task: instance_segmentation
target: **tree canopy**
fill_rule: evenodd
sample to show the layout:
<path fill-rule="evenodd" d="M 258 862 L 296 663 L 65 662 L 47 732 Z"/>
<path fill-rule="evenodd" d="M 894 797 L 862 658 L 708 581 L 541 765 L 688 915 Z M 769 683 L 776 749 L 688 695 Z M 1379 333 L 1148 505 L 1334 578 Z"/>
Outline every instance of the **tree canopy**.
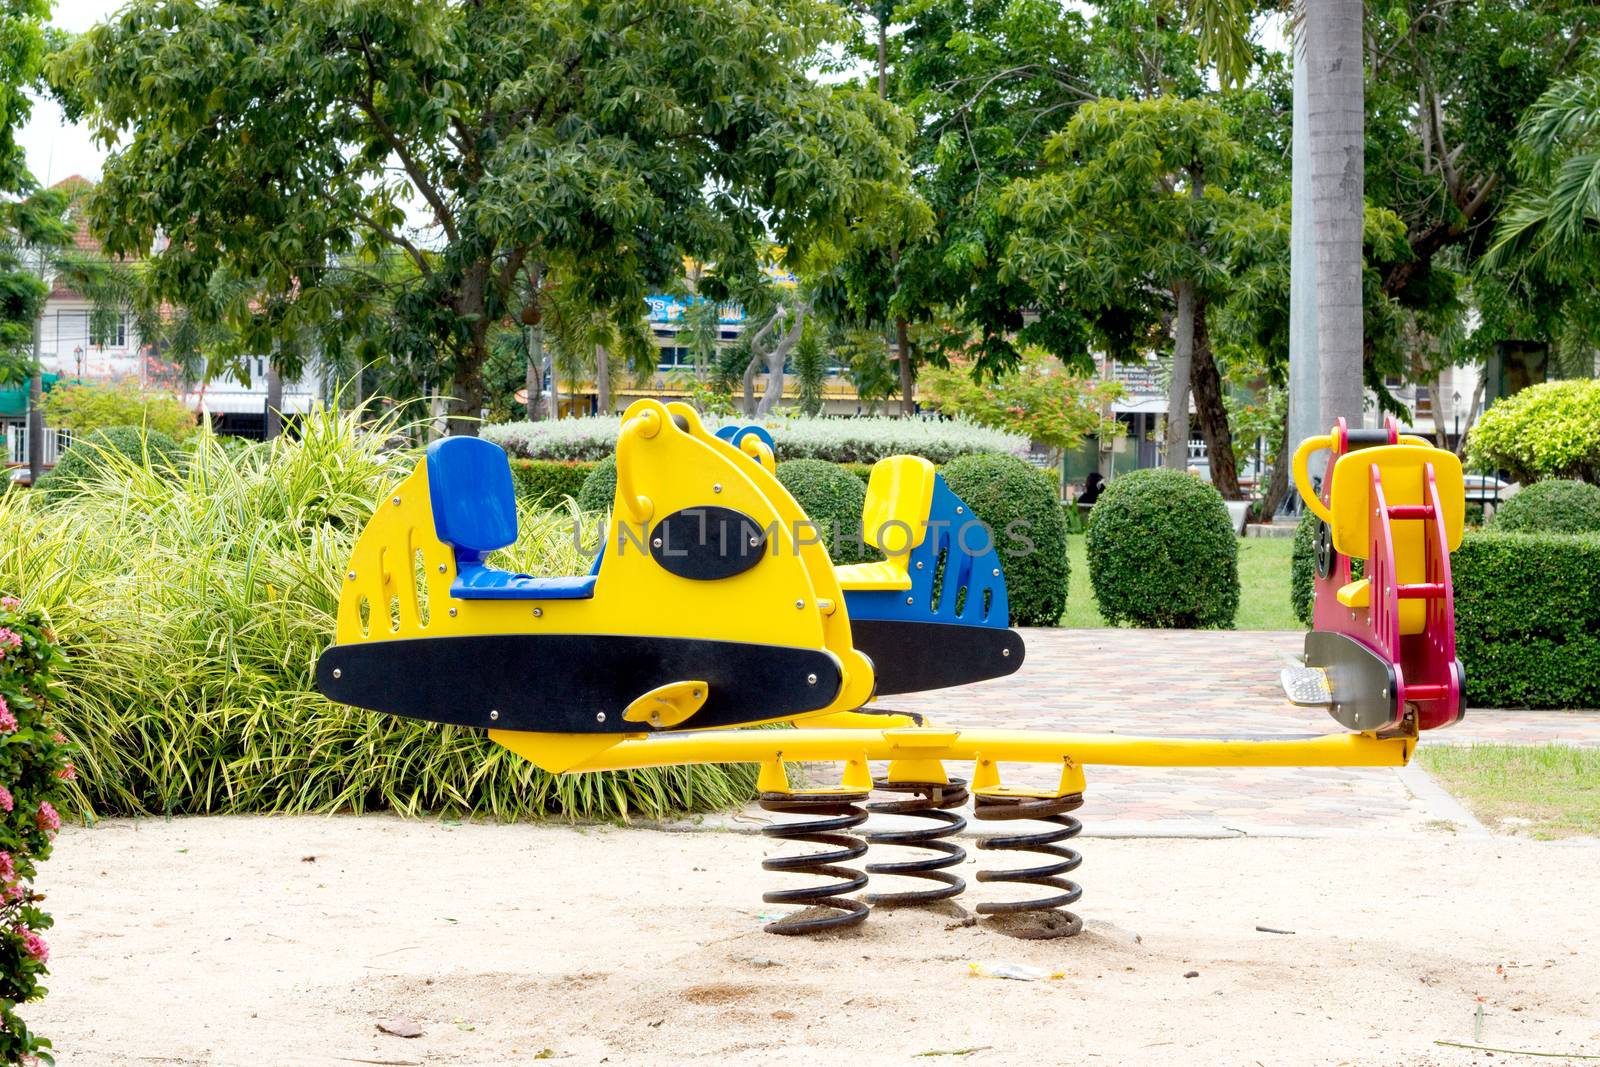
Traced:
<path fill-rule="evenodd" d="M 842 232 L 904 178 L 896 115 L 868 92 L 818 84 L 807 73 L 818 50 L 845 30 L 838 9 L 815 0 L 221 0 L 211 3 L 136 0 L 58 55 L 51 73 L 72 114 L 85 117 L 112 151 L 90 205 L 94 224 L 111 254 L 153 254 L 148 271 L 152 290 L 187 307 L 211 306 L 237 329 L 241 345 L 289 359 L 302 332 L 339 321 L 349 292 L 377 289 L 407 333 L 433 351 L 447 381 L 454 432 L 466 431 L 485 402 L 482 370 L 496 322 L 541 320 L 545 280 L 555 276 L 593 306 L 636 310 L 648 287 L 677 276 L 684 256 L 715 262 L 729 284 L 755 275 L 769 237 L 800 261 L 817 241 Z M 242 281 L 245 293 L 220 305 L 213 299 L 219 274 Z"/>

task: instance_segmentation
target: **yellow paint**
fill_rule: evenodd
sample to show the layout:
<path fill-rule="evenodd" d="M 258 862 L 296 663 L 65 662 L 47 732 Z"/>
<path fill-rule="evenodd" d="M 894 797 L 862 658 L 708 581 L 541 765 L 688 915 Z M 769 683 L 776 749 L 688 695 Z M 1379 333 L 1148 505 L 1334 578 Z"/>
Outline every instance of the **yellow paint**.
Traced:
<path fill-rule="evenodd" d="M 767 546 L 769 555 L 783 556 L 803 577 L 809 588 L 805 596 L 796 598 L 820 624 L 823 646 L 840 661 L 844 680 L 835 701 L 812 715 L 854 710 L 868 703 L 875 689 L 875 677 L 870 660 L 853 646 L 847 612 L 836 608 L 845 602 L 830 559 L 818 533 L 800 505 L 765 465 L 752 464 L 741 452 L 705 428 L 694 408 L 675 402 L 666 406 L 671 416 L 682 419 L 692 440 L 717 454 L 763 501 L 767 513 L 777 517 L 779 538 Z M 748 641 L 767 632 L 767 620 L 758 606 L 736 606 L 736 623 L 756 633 L 742 638 Z M 725 491 L 707 498 L 729 506 Z M 746 574 L 760 573 L 771 564 L 769 558 Z M 688 583 L 692 585 L 722 585 L 718 583 Z"/>
<path fill-rule="evenodd" d="M 1100 765 L 1176 767 L 1181 766 L 1403 766 L 1408 760 L 1416 742 L 1415 734 L 1381 737 L 1368 733 L 1337 733 L 1311 738 L 1164 738 L 1011 730 L 890 729 L 886 730 L 800 728 L 792 730 L 725 730 L 665 733 L 620 741 L 589 758 L 570 763 L 564 769 L 577 772 L 720 762 L 879 760 L 976 761 L 973 788 L 997 781 L 999 763 L 1044 763 L 1082 767 Z M 547 766 L 538 744 L 514 746 L 541 766 Z"/>
<path fill-rule="evenodd" d="M 1356 608 L 1365 608 L 1369 606 L 1370 600 L 1370 579 L 1363 579 L 1343 585 L 1338 591 L 1336 595 L 1339 602 L 1347 607 Z"/>
<path fill-rule="evenodd" d="M 1371 520 L 1377 503 L 1372 493 L 1371 470 L 1378 469 L 1385 503 L 1389 506 L 1426 504 L 1425 471 L 1432 466 L 1449 550 L 1458 549 L 1464 528 L 1464 483 L 1460 460 L 1452 453 L 1424 444 L 1419 446 L 1408 443 L 1362 449 L 1339 457 L 1331 472 L 1332 530 L 1334 549 L 1354 559 L 1367 559 L 1371 550 Z M 1401 585 L 1426 581 L 1426 522 L 1410 519 L 1391 519 L 1390 529 L 1395 561 L 1395 582 Z M 1403 634 L 1419 634 L 1426 626 L 1427 602 L 1408 598 L 1398 602 L 1399 631 Z"/>
<path fill-rule="evenodd" d="M 670 683 L 659 687 L 637 698 L 623 711 L 624 721 L 644 723 L 657 727 L 671 727 L 680 724 L 704 706 L 709 694 L 709 687 L 705 681 L 690 680 Z"/>
<path fill-rule="evenodd" d="M 849 565 L 836 568 L 842 587 L 851 590 L 905 590 L 911 587 L 908 554 L 925 540 L 935 484 L 936 467 L 923 457 L 903 455 L 882 459 L 872 467 L 863 514 L 863 541 L 883 551 L 889 558 L 885 561 Z"/>
<path fill-rule="evenodd" d="M 643 399 L 629 407 L 618 445 L 618 487 L 605 549 L 592 598 L 572 600 L 454 599 L 448 590 L 457 573 L 453 551 L 435 536 L 425 461 L 381 502 L 353 550 L 341 592 L 336 628 L 337 642 L 500 634 L 632 634 L 747 642 L 825 651 L 839 663 L 843 684 L 821 714 L 858 708 L 869 700 L 875 684 L 870 661 L 853 647 L 843 596 L 821 544 L 796 544 L 796 528 L 806 521 L 800 508 L 770 473 L 705 431 L 693 409 Z M 751 570 L 717 581 L 689 581 L 662 569 L 648 553 L 652 523 L 677 511 L 715 503 L 743 513 L 769 532 L 769 553 Z M 563 770 L 618 742 L 614 735 L 560 735 L 490 731 L 493 738 L 552 770 Z M 649 515 L 641 526 L 634 515 Z"/>
<path fill-rule="evenodd" d="M 1332 449 L 1333 434 L 1311 436 L 1301 442 L 1293 455 L 1292 470 L 1294 482 L 1303 502 L 1311 512 L 1325 522 L 1332 523 L 1332 514 L 1316 493 L 1309 472 L 1309 458 L 1315 451 Z"/>

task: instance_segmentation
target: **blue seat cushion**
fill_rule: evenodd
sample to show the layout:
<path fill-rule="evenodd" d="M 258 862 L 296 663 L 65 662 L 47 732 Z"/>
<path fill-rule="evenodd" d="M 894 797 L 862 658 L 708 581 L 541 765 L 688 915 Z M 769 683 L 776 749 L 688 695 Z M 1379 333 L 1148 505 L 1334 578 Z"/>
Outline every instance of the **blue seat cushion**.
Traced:
<path fill-rule="evenodd" d="M 462 566 L 451 588 L 451 596 L 462 599 L 563 600 L 592 598 L 597 575 L 549 577 L 534 577 L 477 565 Z"/>
<path fill-rule="evenodd" d="M 518 532 L 514 491 L 507 455 L 498 445 L 473 437 L 448 437 L 430 444 L 427 451 L 428 478 L 435 531 L 440 540 L 473 559 L 514 543 Z"/>

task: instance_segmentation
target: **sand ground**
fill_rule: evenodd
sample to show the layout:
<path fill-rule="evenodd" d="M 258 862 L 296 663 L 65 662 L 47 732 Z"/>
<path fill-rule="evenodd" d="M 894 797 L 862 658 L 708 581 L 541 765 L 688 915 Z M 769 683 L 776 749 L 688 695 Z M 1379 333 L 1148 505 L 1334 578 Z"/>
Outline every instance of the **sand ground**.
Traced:
<path fill-rule="evenodd" d="M 928 912 L 879 910 L 858 932 L 808 940 L 762 934 L 760 891 L 798 881 L 758 870 L 769 841 L 726 832 L 409 822 L 389 817 L 116 820 L 63 832 L 42 884 L 55 917 L 49 998 L 26 1013 L 37 1030 L 54 1038 L 62 1065 L 530 1064 L 541 1057 L 579 1064 L 1260 1064 L 1417 1064 L 1564 1063 L 1439 1047 L 1436 1038 L 1520 1050 L 1600 1055 L 1600 846 L 1436 834 L 1312 840 L 1083 840 L 1086 932 L 1076 939 L 1028 943 Z M 969 962 L 1030 964 L 1064 976 L 1032 983 L 971 977 Z M 378 1022 L 400 1019 L 425 1031 L 411 1040 L 379 1033 Z M 996 887 L 972 885 L 963 902 L 991 899 Z"/>

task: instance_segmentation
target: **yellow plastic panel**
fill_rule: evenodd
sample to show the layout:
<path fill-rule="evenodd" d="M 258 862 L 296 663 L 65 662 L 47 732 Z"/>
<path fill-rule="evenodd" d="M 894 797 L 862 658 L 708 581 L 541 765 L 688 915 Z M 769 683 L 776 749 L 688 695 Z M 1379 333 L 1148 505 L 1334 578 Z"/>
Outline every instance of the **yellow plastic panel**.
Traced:
<path fill-rule="evenodd" d="M 815 528 L 803 509 L 765 464 L 753 464 L 734 447 L 705 428 L 694 408 L 677 401 L 666 406 L 671 417 L 683 420 L 688 436 L 725 459 L 729 467 L 739 472 L 783 526 L 783 541 L 769 546 L 769 553 L 786 554 L 811 588 L 805 611 L 816 616 L 822 630 L 822 645 L 839 659 L 844 681 L 834 702 L 812 714 L 819 715 L 859 708 L 870 700 L 877 684 L 870 660 L 854 647 L 843 594 L 825 546 L 814 535 Z M 754 606 L 740 609 L 746 613 L 744 625 L 763 633 L 766 622 L 761 610 Z M 748 574 L 758 572 L 769 565 L 765 561 Z M 711 499 L 727 505 L 721 494 Z M 799 614 L 790 603 L 789 611 Z"/>
<path fill-rule="evenodd" d="M 893 591 L 910 589 L 912 584 L 910 576 L 905 564 L 905 556 L 901 555 L 892 560 L 835 566 L 835 573 L 842 590 L 884 590 Z"/>
<path fill-rule="evenodd" d="M 1362 579 L 1342 586 L 1337 592 L 1337 598 L 1340 603 L 1348 607 L 1357 608 L 1364 608 L 1369 607 L 1371 579 Z"/>
<path fill-rule="evenodd" d="M 1370 551 L 1370 519 L 1376 503 L 1371 494 L 1371 467 L 1378 467 L 1387 506 L 1426 504 L 1425 472 L 1430 464 L 1434 472 L 1449 551 L 1459 548 L 1464 525 L 1464 482 L 1460 460 L 1453 453 L 1426 446 L 1400 444 L 1356 450 L 1341 457 L 1333 467 L 1331 496 L 1333 520 L 1331 525 L 1335 550 L 1355 559 L 1366 559 Z M 1426 522 L 1413 519 L 1390 519 L 1397 584 L 1420 583 L 1426 579 Z M 1399 602 L 1399 627 L 1402 634 L 1420 633 L 1425 626 L 1426 604 L 1418 599 Z M 1339 600 L 1348 604 L 1341 589 Z"/>
<path fill-rule="evenodd" d="M 920 544 L 926 535 L 928 518 L 931 510 L 936 474 L 934 465 L 923 457 L 902 455 L 882 459 L 872 467 L 863 514 L 863 539 L 869 544 L 900 560 L 903 569 L 905 555 Z"/>

